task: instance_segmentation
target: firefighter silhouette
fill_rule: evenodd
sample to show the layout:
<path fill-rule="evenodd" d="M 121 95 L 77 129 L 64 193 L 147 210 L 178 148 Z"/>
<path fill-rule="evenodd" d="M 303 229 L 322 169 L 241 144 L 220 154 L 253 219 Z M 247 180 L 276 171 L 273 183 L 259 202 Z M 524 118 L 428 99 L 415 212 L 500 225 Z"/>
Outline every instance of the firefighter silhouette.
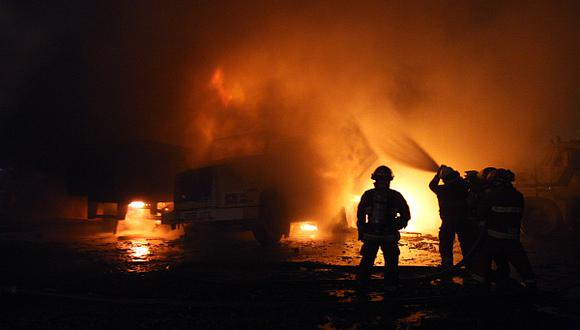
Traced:
<path fill-rule="evenodd" d="M 467 182 L 461 177 L 459 173 L 450 167 L 442 165 L 439 170 L 429 184 L 429 188 L 437 195 L 441 220 L 441 226 L 439 230 L 439 249 L 441 260 L 441 267 L 446 268 L 453 266 L 453 245 L 456 233 L 458 237 L 462 253 L 465 256 L 471 249 L 474 239 L 474 231 L 469 220 L 469 214 L 468 197 L 469 195 Z M 443 179 L 443 185 L 438 184 Z"/>
<path fill-rule="evenodd" d="M 379 247 L 383 252 L 385 262 L 384 277 L 385 291 L 392 292 L 396 290 L 398 285 L 398 261 L 399 253 L 398 242 L 400 238 L 399 230 L 406 227 L 410 217 L 410 212 L 406 201 L 400 193 L 389 188 L 393 177 L 391 169 L 385 166 L 379 166 L 373 173 L 371 177 L 374 181 L 375 188 L 366 191 L 362 196 L 357 209 L 357 221 L 358 237 L 363 243 L 361 250 L 362 257 L 357 275 L 357 279 L 362 288 L 366 287 L 370 279 L 371 272 Z"/>

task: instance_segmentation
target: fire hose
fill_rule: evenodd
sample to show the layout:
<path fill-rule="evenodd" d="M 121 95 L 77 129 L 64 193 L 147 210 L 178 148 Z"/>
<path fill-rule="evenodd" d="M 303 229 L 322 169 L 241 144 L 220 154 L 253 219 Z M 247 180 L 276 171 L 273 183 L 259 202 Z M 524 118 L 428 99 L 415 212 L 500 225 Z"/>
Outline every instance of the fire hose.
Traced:
<path fill-rule="evenodd" d="M 463 257 L 459 262 L 454 265 L 448 267 L 437 272 L 430 274 L 421 275 L 410 277 L 402 278 L 400 279 L 404 281 L 419 280 L 432 280 L 437 279 L 454 272 L 460 269 L 464 264 L 465 266 L 466 261 L 470 260 L 483 242 L 486 235 L 486 231 L 483 226 L 478 226 L 479 232 L 476 240 L 470 250 Z"/>

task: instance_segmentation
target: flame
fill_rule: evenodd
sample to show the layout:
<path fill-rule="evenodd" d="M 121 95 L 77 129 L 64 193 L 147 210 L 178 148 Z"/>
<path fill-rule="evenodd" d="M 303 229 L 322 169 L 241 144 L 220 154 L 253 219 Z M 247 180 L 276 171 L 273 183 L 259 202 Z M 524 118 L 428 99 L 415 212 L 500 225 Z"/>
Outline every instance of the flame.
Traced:
<path fill-rule="evenodd" d="M 150 204 L 140 201 L 134 201 L 129 204 L 129 208 L 124 221 L 120 221 L 118 225 L 117 232 L 117 236 L 151 237 L 161 237 L 169 239 L 174 239 L 182 235 L 182 230 L 173 230 L 167 226 L 162 225 L 160 220 L 155 216 L 151 214 L 148 208 Z M 146 252 L 147 244 L 148 243 L 136 244 L 140 242 L 136 241 L 133 244 L 135 248 L 131 248 L 133 255 L 140 255 Z M 172 203 L 165 202 L 166 208 L 172 209 Z"/>
<path fill-rule="evenodd" d="M 235 101 L 240 103 L 244 101 L 245 97 L 243 92 L 238 85 L 230 86 L 226 86 L 224 76 L 224 72 L 222 68 L 217 68 L 214 72 L 210 81 L 210 87 L 215 90 L 218 94 L 224 106 L 228 106 Z"/>
<path fill-rule="evenodd" d="M 314 224 L 307 222 L 305 222 L 300 224 L 300 230 L 306 232 L 313 232 L 318 231 L 318 226 Z"/>
<path fill-rule="evenodd" d="M 319 233 L 319 229 L 317 225 L 310 221 L 300 221 L 291 223 L 290 236 L 296 239 L 306 239 L 308 240 L 317 238 Z"/>
<path fill-rule="evenodd" d="M 131 208 L 136 209 L 141 209 L 145 207 L 146 205 L 146 203 L 142 201 L 133 201 L 127 205 Z"/>
<path fill-rule="evenodd" d="M 256 106 L 260 104 L 272 102 L 269 93 L 265 96 L 256 91 L 256 83 L 249 77 L 234 71 L 226 77 L 224 69 L 219 67 L 214 70 L 209 83 L 211 88 L 216 92 L 224 106 L 228 107 L 228 111 L 212 110 L 211 115 L 200 122 L 200 127 L 211 127 L 212 134 L 207 137 L 210 158 L 215 159 L 227 158 L 225 156 L 254 154 L 254 149 L 260 150 L 260 143 L 252 140 L 250 144 L 238 137 L 239 131 L 251 131 L 270 121 L 261 120 L 265 117 L 270 118 L 263 111 L 271 108 Z M 379 148 L 372 142 L 368 148 L 374 149 L 378 157 L 384 157 L 380 162 L 390 166 L 395 172 L 394 189 L 402 193 L 409 205 L 412 217 L 406 230 L 434 233 L 441 222 L 438 217 L 436 199 L 427 186 L 433 174 L 405 166 L 406 162 L 388 157 L 391 153 L 383 152 L 385 148 Z M 346 148 L 336 148 L 336 140 L 344 135 L 342 130 L 335 131 L 331 128 L 318 126 L 318 121 L 313 124 L 300 122 L 300 128 L 285 122 L 309 117 L 299 111 L 301 104 L 294 108 L 299 112 L 290 119 L 282 120 L 276 128 L 282 130 L 281 135 L 305 135 L 312 145 L 304 146 L 316 148 L 325 164 L 334 164 L 341 163 L 345 155 L 353 154 Z M 321 221 L 327 221 L 337 209 L 344 207 L 349 225 L 354 227 L 356 220 L 356 209 L 363 191 L 373 187 L 372 181 L 361 183 L 360 172 L 339 171 L 342 177 L 341 182 L 351 182 L 343 184 L 341 192 L 328 197 L 329 205 L 324 205 L 325 209 L 316 210 L 304 216 Z M 375 120 L 370 123 L 361 126 L 361 136 L 373 141 L 383 141 L 382 130 L 371 130 L 367 127 L 375 124 Z M 336 172 L 332 165 L 328 165 L 321 170 L 313 180 L 322 178 L 324 182 L 336 179 Z M 304 223 L 294 227 L 294 231 L 300 235 L 317 234 L 317 230 Z M 215 136 L 237 136 L 234 141 L 227 140 L 223 147 L 214 140 Z M 413 155 L 417 153 L 407 142 L 394 151 L 408 152 Z M 236 83 L 242 81 L 248 92 L 246 103 L 245 95 Z M 336 120 L 347 121 L 353 119 L 337 116 Z M 293 95 L 296 91 L 290 89 L 283 92 Z M 358 109 L 357 102 L 350 106 Z M 410 156 L 404 160 L 416 160 Z M 327 148 L 330 142 L 334 148 Z M 360 147 L 361 142 L 353 145 Z M 310 164 L 308 158 L 305 163 Z M 337 150 L 329 153 L 328 150 Z M 279 121 L 273 121 L 275 125 Z M 360 189 L 366 185 L 366 189 Z"/>

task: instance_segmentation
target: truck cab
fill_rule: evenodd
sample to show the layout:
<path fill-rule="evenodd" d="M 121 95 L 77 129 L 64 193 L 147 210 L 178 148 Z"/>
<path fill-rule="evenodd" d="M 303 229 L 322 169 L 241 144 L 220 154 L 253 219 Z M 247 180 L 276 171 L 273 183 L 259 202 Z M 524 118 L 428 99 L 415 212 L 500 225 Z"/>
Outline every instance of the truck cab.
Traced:
<path fill-rule="evenodd" d="M 203 225 L 217 227 L 225 231 L 252 231 L 257 241 L 264 245 L 269 245 L 278 242 L 283 235 L 289 235 L 290 221 L 283 202 L 282 194 L 263 173 L 260 168 L 267 163 L 266 156 L 249 156 L 220 161 L 214 164 L 195 169 L 189 169 L 178 174 L 175 180 L 174 203 L 174 211 L 163 215 L 162 223 L 177 226 L 192 226 Z"/>
<path fill-rule="evenodd" d="M 320 147 L 312 143 L 312 137 L 299 135 L 285 136 L 267 131 L 259 131 L 220 138 L 213 141 L 207 156 L 208 161 L 177 174 L 174 183 L 174 211 L 163 215 L 162 222 L 173 227 L 202 225 L 220 227 L 224 230 L 252 231 L 257 241 L 264 245 L 274 244 L 289 234 L 291 221 L 310 220 L 319 218 L 336 205 L 329 205 L 327 195 L 332 193 L 334 180 L 344 181 L 363 177 L 377 160 L 377 156 L 354 120 L 345 121 L 344 127 L 337 127 L 332 140 L 341 145 L 340 152 L 333 149 L 337 154 L 330 158 L 333 162 L 325 162 Z M 333 173 L 339 174 L 339 179 L 318 170 L 321 163 Z"/>

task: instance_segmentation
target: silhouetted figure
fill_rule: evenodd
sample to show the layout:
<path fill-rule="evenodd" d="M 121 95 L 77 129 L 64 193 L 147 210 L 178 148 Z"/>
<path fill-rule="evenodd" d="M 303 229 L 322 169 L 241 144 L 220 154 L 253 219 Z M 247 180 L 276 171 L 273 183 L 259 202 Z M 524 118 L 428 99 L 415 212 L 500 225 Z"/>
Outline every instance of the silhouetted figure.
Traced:
<path fill-rule="evenodd" d="M 464 179 L 468 187 L 468 195 L 467 199 L 468 209 L 467 223 L 466 226 L 470 232 L 470 241 L 468 244 L 469 253 L 473 254 L 476 246 L 478 235 L 481 229 L 480 226 L 481 222 L 477 213 L 477 209 L 478 203 L 485 189 L 484 186 L 484 182 L 480 177 L 478 171 L 472 170 L 465 172 Z M 464 258 L 469 258 L 465 263 L 467 268 L 471 269 L 471 262 L 473 255 L 468 256 L 464 255 Z"/>
<path fill-rule="evenodd" d="M 479 171 L 475 179 L 478 181 L 470 190 L 470 197 L 468 200 L 470 204 L 471 215 L 477 218 L 477 222 L 479 223 L 480 230 L 484 230 L 483 226 L 484 222 L 479 216 L 477 211 L 479 202 L 486 191 L 490 189 L 491 185 L 490 178 L 490 174 L 494 172 L 497 169 L 494 167 L 486 167 Z M 489 273 L 488 278 L 489 281 L 501 284 L 507 284 L 510 277 L 510 268 L 508 260 L 506 256 L 502 254 L 498 254 L 493 257 L 493 262 L 495 265 L 495 270 Z"/>
<path fill-rule="evenodd" d="M 439 170 L 429 184 L 429 188 L 436 194 L 438 199 L 440 216 L 442 221 L 439 231 L 441 266 L 445 268 L 453 266 L 453 245 L 456 233 L 459 239 L 461 250 L 464 256 L 469 252 L 474 240 L 474 231 L 468 220 L 469 213 L 469 209 L 467 200 L 468 196 L 468 185 L 461 177 L 459 173 L 450 167 L 442 165 Z M 443 185 L 439 185 L 440 180 L 443 180 Z"/>
<path fill-rule="evenodd" d="M 370 279 L 371 272 L 379 247 L 383 252 L 385 263 L 384 277 L 385 291 L 392 292 L 396 290 L 398 285 L 398 259 L 399 253 L 398 242 L 400 238 L 399 230 L 406 227 L 410 217 L 410 212 L 406 201 L 400 193 L 389 188 L 391 182 L 393 178 L 392 171 L 387 166 L 379 166 L 373 173 L 371 177 L 375 182 L 375 188 L 366 191 L 362 196 L 357 211 L 357 224 L 359 239 L 364 242 L 361 251 L 362 258 L 356 278 L 364 288 Z"/>
<path fill-rule="evenodd" d="M 512 184 L 516 176 L 510 171 L 505 169 L 497 169 L 488 176 L 488 180 L 491 184 L 482 197 L 478 206 L 478 214 L 485 222 L 487 235 L 482 246 L 478 251 L 474 259 L 473 280 L 478 283 L 485 283 L 491 270 L 491 261 L 498 256 L 505 256 L 520 274 L 526 287 L 535 288 L 536 284 L 535 276 L 525 251 L 520 241 L 520 227 L 524 206 L 524 197 Z"/>
<path fill-rule="evenodd" d="M 469 171 L 465 171 L 465 173 L 464 180 L 468 183 L 469 187 L 469 189 L 478 190 L 476 191 L 483 190 L 480 188 L 481 184 L 478 175 L 479 172 L 475 170 L 467 170 Z"/>

